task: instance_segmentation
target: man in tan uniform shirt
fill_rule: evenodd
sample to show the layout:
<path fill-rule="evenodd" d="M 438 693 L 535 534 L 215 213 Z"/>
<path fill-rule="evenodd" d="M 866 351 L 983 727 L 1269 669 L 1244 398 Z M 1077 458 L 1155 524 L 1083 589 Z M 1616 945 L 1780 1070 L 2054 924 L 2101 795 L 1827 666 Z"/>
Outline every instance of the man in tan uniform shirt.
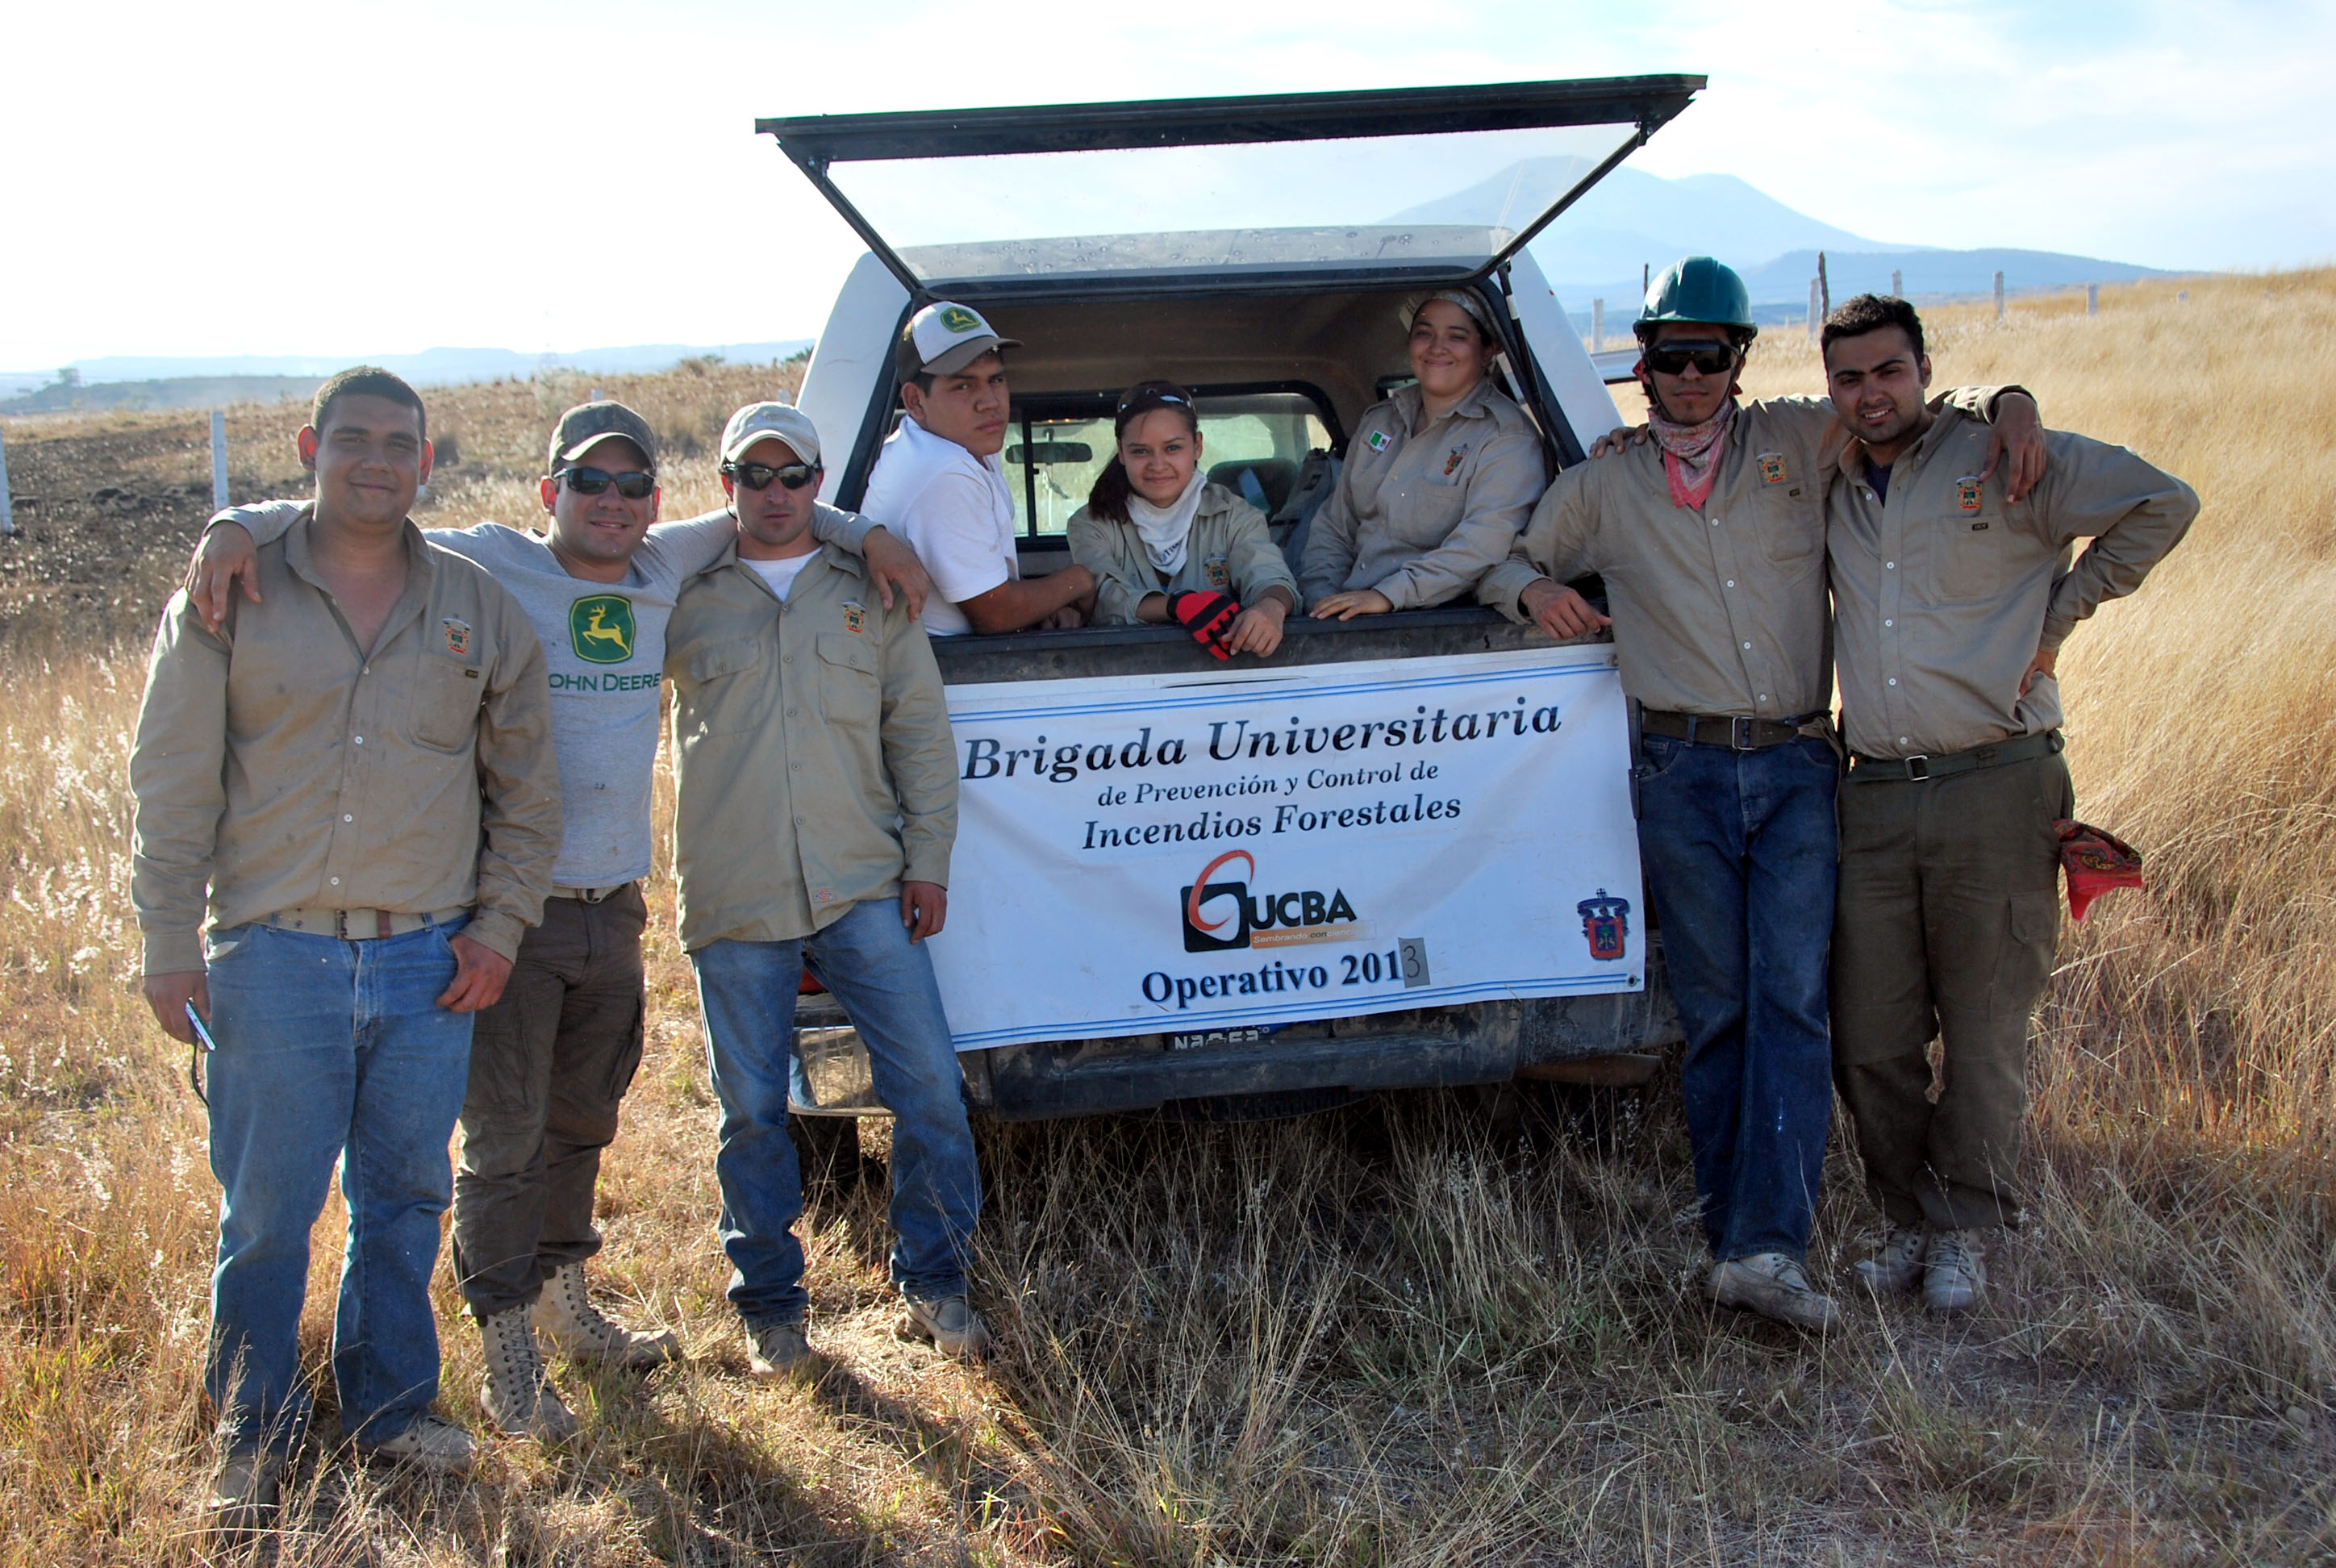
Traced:
<path fill-rule="evenodd" d="M 1827 539 L 1844 730 L 1853 762 L 1841 795 L 1842 855 L 1834 951 L 1835 1077 L 1852 1116 L 1870 1188 L 1892 1227 L 1881 1251 L 1858 1268 L 1875 1290 L 1922 1289 L 1931 1310 L 1961 1311 L 1982 1293 L 1984 1237 L 2016 1217 L 2029 1015 L 2050 973 L 2058 930 L 2058 822 L 2074 814 L 2053 664 L 2063 639 L 2104 600 L 2131 592 L 2183 536 L 2198 508 L 2192 490 L 2126 450 L 2059 431 L 2047 433 L 2048 468 L 2034 490 L 2016 500 L 1985 472 L 1986 433 L 1954 407 L 1934 412 L 1922 398 L 1931 374 L 1917 314 L 1903 299 L 1852 298 L 1829 317 L 1822 336 L 1834 404 L 1854 437 L 1829 486 Z M 1943 1080 L 1934 1104 L 1927 1045 L 1943 1036 Z M 2094 541 L 2070 566 L 2072 545 Z"/>
<path fill-rule="evenodd" d="M 667 632 L 667 670 L 675 682 L 676 857 L 681 939 L 697 975 L 714 1086 L 723 1107 L 717 1159 L 723 1244 L 735 1267 L 728 1295 L 747 1328 L 755 1374 L 782 1376 L 806 1363 L 801 1173 L 787 1126 L 794 1003 L 805 960 L 842 1005 L 868 1050 L 877 1096 L 893 1114 L 891 1276 L 908 1301 L 900 1330 L 958 1355 L 980 1355 L 988 1334 L 967 1301 L 966 1264 L 981 1195 L 959 1070 L 924 939 L 942 929 L 957 812 L 955 755 L 937 663 L 920 625 L 876 601 L 859 560 L 811 537 L 821 446 L 811 420 L 793 406 L 758 403 L 737 411 L 724 435 L 722 475 L 738 522 L 735 547 L 683 589 Z"/>
<path fill-rule="evenodd" d="M 1515 619 L 1535 619 L 1555 637 L 1579 637 L 1604 623 L 1563 581 L 1598 571 L 1606 580 L 1624 691 L 1643 706 L 1639 790 L 1642 858 L 1687 1040 L 1681 1084 L 1713 1266 L 1711 1297 L 1806 1329 L 1832 1328 L 1837 1309 L 1807 1281 L 1804 1264 L 1832 1107 L 1825 979 L 1835 877 L 1836 755 L 1829 734 L 1823 500 L 1825 477 L 1844 438 L 1831 405 L 1817 397 L 1737 401 L 1735 380 L 1754 330 L 1741 279 L 1711 258 L 1689 258 L 1657 279 L 1638 326 L 1657 440 L 1563 472 L 1538 504 L 1510 560 L 1486 576 L 1479 597 Z M 2022 394 L 2008 400 L 2007 421 L 2034 430 L 2033 404 Z M 1985 410 L 1995 390 L 1961 394 Z"/>
<path fill-rule="evenodd" d="M 522 609 L 482 569 L 430 544 L 404 516 L 430 464 L 423 406 L 410 387 L 387 373 L 362 367 L 327 380 L 297 441 L 317 493 L 282 538 L 258 551 L 251 601 L 214 633 L 184 591 L 172 599 L 157 638 L 131 767 L 137 808 L 132 895 L 146 940 L 146 997 L 168 1033 L 209 1046 L 209 1159 L 223 1189 L 206 1386 L 217 1409 L 221 1463 L 209 1507 L 213 1527 L 229 1537 L 266 1524 L 277 1503 L 277 1475 L 307 1417 L 297 1338 L 311 1236 L 337 1164 L 350 1222 L 332 1353 L 343 1427 L 362 1452 L 440 1469 L 467 1466 L 472 1440 L 431 1413 L 440 1367 L 429 1283 L 451 1186 L 447 1147 L 463 1096 L 474 1014 L 498 998 L 523 930 L 540 920 L 562 831 L 544 655 Z"/>

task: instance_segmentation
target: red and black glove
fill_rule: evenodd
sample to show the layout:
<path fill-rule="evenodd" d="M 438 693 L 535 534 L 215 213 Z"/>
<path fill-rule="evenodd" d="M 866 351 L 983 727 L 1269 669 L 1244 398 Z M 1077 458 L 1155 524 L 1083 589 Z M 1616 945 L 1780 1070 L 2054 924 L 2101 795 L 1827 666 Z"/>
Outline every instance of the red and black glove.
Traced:
<path fill-rule="evenodd" d="M 1212 590 L 1189 590 L 1168 598 L 1168 613 L 1218 659 L 1230 659 L 1231 653 L 1226 641 L 1227 635 L 1241 607 L 1229 596 Z"/>

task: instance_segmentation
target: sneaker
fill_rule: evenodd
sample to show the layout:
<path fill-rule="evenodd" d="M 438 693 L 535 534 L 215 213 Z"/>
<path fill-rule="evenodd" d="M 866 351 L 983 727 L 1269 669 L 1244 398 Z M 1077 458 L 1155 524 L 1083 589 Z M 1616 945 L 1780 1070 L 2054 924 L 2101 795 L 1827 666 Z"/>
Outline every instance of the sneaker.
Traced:
<path fill-rule="evenodd" d="M 1913 1290 L 1922 1281 L 1931 1236 L 1922 1226 L 1893 1224 L 1881 1247 L 1869 1258 L 1857 1262 L 1854 1269 L 1864 1287 L 1875 1295 L 1900 1294 Z"/>
<path fill-rule="evenodd" d="M 274 1528 L 278 1518 L 280 1478 L 286 1461 L 281 1455 L 260 1449 L 223 1456 L 211 1482 L 203 1510 L 203 1532 L 214 1547 L 228 1548 L 248 1544 L 257 1536 Z"/>
<path fill-rule="evenodd" d="M 380 1444 L 358 1444 L 359 1453 L 369 1462 L 394 1465 L 410 1465 L 422 1471 L 448 1475 L 467 1475 L 476 1460 L 477 1444 L 468 1432 L 427 1411 L 398 1435 Z"/>
<path fill-rule="evenodd" d="M 1835 1302 L 1811 1287 L 1801 1261 L 1786 1253 L 1769 1251 L 1722 1261 L 1715 1265 L 1708 1282 L 1710 1298 L 1720 1305 L 1751 1311 L 1791 1327 L 1823 1333 L 1837 1329 L 1840 1320 Z"/>
<path fill-rule="evenodd" d="M 487 1416 L 502 1433 L 513 1437 L 530 1437 L 547 1444 L 563 1443 L 579 1435 L 580 1425 L 550 1381 L 530 1328 L 530 1308 L 523 1303 L 478 1320 L 484 1345 L 486 1373 L 482 1388 L 482 1401 Z"/>
<path fill-rule="evenodd" d="M 591 1300 L 587 1289 L 584 1265 L 580 1261 L 566 1263 L 546 1280 L 532 1310 L 532 1325 L 559 1353 L 579 1359 L 592 1359 L 624 1369 L 645 1369 L 680 1359 L 678 1339 L 669 1330 L 645 1332 L 628 1328 L 606 1317 Z"/>
<path fill-rule="evenodd" d="M 905 1298 L 905 1313 L 896 1328 L 896 1336 L 905 1340 L 930 1341 L 941 1353 L 961 1359 L 985 1359 L 991 1347 L 990 1336 L 981 1319 L 962 1294 L 930 1300 Z"/>
<path fill-rule="evenodd" d="M 813 1354 L 800 1322 L 780 1322 L 756 1329 L 749 1327 L 751 1375 L 760 1378 L 785 1378 L 810 1371 Z"/>
<path fill-rule="evenodd" d="M 1985 1272 L 1981 1230 L 1967 1229 L 1937 1232 L 1930 1240 L 1922 1284 L 1923 1305 L 1931 1313 L 1944 1315 L 1965 1311 L 1978 1303 L 1985 1288 Z"/>

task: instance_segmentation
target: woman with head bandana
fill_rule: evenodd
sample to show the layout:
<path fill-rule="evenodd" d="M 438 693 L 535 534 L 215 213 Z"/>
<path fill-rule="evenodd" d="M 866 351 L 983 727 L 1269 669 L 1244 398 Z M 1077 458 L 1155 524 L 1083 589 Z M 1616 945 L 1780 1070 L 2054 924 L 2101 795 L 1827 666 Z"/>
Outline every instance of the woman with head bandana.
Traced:
<path fill-rule="evenodd" d="M 1410 360 L 1416 380 L 1366 412 L 1348 448 L 1338 486 L 1313 520 L 1299 574 L 1311 616 L 1340 619 L 1465 599 L 1487 570 L 1503 561 L 1548 481 L 1541 436 L 1518 404 L 1494 387 L 1490 373 L 1500 346 L 1482 298 L 1456 288 L 1429 295 L 1405 311 Z"/>

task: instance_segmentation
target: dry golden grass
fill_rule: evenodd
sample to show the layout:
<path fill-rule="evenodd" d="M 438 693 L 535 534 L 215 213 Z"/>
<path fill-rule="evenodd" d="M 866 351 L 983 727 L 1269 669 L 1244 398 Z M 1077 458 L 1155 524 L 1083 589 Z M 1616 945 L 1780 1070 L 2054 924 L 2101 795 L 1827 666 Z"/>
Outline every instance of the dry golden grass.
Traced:
<path fill-rule="evenodd" d="M 2336 273 L 2107 290 L 2098 320 L 2062 301 L 1934 313 L 1941 381 L 2021 380 L 2054 423 L 2127 443 L 2195 483 L 2207 507 L 2188 543 L 2142 591 L 2079 630 L 2062 663 L 2082 811 L 2149 852 L 2153 888 L 2111 900 L 2067 938 L 2036 1051 L 2035 1222 L 2001 1259 L 1998 1299 L 1956 1327 L 1849 1299 L 1850 1331 L 1820 1345 L 1704 1309 L 1691 1290 L 1699 1245 L 1676 1106 L 1660 1092 L 1611 1128 L 1611 1149 L 1504 1094 L 1405 1096 L 1297 1124 L 1214 1130 L 1117 1121 L 990 1130 L 980 1283 L 1004 1349 L 985 1372 L 945 1367 L 890 1339 L 881 1202 L 866 1190 L 825 1208 L 809 1228 L 816 1344 L 833 1363 L 808 1389 L 750 1383 L 713 1238 L 712 1121 L 687 973 L 664 918 L 652 929 L 652 1045 L 605 1178 L 602 1281 L 639 1312 L 681 1327 L 692 1364 L 641 1380 L 560 1374 L 589 1429 L 573 1454 L 500 1443 L 472 1483 L 423 1487 L 318 1456 L 302 1469 L 281 1560 L 325 1563 L 2295 1563 L 2336 1555 L 2336 1181 L 2331 1181 L 2336 662 Z M 124 755 L 141 672 L 136 653 L 20 626 L 0 639 L 0 1000 L 14 1022 L 0 1044 L 0 1563 L 192 1562 L 187 1503 L 209 1460 L 195 1379 L 215 1200 L 182 1063 L 138 1006 L 126 901 Z M 440 486 L 440 516 L 524 518 L 546 408 L 509 386 L 443 398 L 439 421 L 491 480 Z M 1839 1281 L 1874 1222 L 1839 1157 L 1823 1195 L 1815 1271 Z M 479 1428 L 477 1342 L 442 1291 L 449 1410 Z M 1754 391 L 1815 388 L 1815 355 L 1773 333 L 1755 361 Z M 338 1215 L 320 1225 L 307 1349 L 320 1365 Z M 676 375 L 618 393 L 710 410 L 723 401 Z"/>

